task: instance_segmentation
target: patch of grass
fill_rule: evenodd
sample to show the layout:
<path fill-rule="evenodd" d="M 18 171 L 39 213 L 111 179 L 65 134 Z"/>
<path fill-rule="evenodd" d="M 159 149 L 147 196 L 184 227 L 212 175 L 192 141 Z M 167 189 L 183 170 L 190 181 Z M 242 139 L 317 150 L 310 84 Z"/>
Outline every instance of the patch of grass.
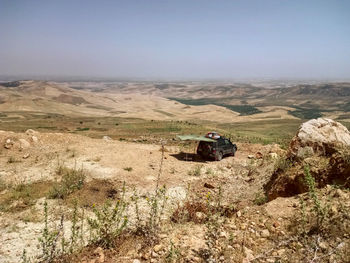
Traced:
<path fill-rule="evenodd" d="M 260 205 L 265 204 L 268 200 L 267 196 L 265 195 L 267 194 L 261 193 L 256 193 L 255 197 L 254 202 L 256 205 Z"/>
<path fill-rule="evenodd" d="M 46 181 L 39 181 L 41 182 L 36 182 L 28 184 L 21 183 L 13 186 L 8 185 L 4 186 L 7 190 L 4 194 L 0 194 L 0 211 L 9 212 L 15 212 L 24 210 L 30 207 L 35 204 L 36 200 L 43 197 L 47 195 L 52 185 L 52 182 Z"/>
<path fill-rule="evenodd" d="M 278 172 L 284 172 L 290 168 L 292 166 L 292 162 L 284 156 L 279 156 L 275 163 L 274 168 L 275 171 Z"/>
<path fill-rule="evenodd" d="M 203 165 L 196 165 L 194 168 L 188 171 L 188 175 L 193 176 L 198 176 L 196 177 L 200 176 L 202 171 Z"/>
<path fill-rule="evenodd" d="M 313 109 L 299 108 L 295 109 L 297 110 L 292 111 L 288 111 L 289 114 L 295 117 L 305 120 L 311 119 L 315 119 L 323 116 L 322 113 L 323 109 L 322 111 L 318 109 Z"/>
<path fill-rule="evenodd" d="M 238 112 L 242 116 L 250 115 L 255 114 L 263 112 L 251 105 L 243 104 L 245 105 L 233 105 L 222 103 L 222 99 L 211 98 L 197 99 L 190 99 L 172 98 L 168 98 L 177 101 L 186 105 L 191 105 L 195 106 L 202 105 L 207 105 L 211 104 L 224 107 L 235 112 Z"/>
<path fill-rule="evenodd" d="M 69 195 L 73 193 L 73 192 L 82 188 L 84 184 L 86 175 L 85 176 L 85 171 L 82 169 L 73 169 L 60 165 L 57 170 L 57 175 L 62 176 L 62 177 L 61 181 L 56 183 L 52 188 L 49 193 L 48 197 L 52 199 L 63 199 L 67 197 Z"/>
<path fill-rule="evenodd" d="M 77 129 L 76 127 L 76 131 L 88 131 L 91 129 L 87 127 L 82 128 L 78 127 Z"/>
<path fill-rule="evenodd" d="M 209 167 L 210 168 L 207 168 L 205 173 L 207 174 L 205 175 L 214 175 L 214 170 L 213 169 Z"/>

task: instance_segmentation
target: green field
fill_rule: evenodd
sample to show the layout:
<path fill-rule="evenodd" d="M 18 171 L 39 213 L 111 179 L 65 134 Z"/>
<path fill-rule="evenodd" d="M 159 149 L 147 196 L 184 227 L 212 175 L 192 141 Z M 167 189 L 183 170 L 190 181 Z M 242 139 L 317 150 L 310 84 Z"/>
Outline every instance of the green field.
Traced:
<path fill-rule="evenodd" d="M 232 138 L 236 142 L 260 143 L 264 144 L 277 143 L 283 146 L 286 146 L 302 122 L 301 120 L 279 120 L 263 121 L 228 123 L 220 123 L 200 121 L 160 121 L 131 118 L 105 117 L 98 118 L 92 117 L 69 117 L 61 115 L 50 114 L 46 115 L 33 112 L 24 113 L 22 112 L 13 112 L 6 115 L 17 115 L 20 117 L 14 118 L 9 118 L 4 116 L 0 116 L 0 130 L 8 130 L 18 132 L 23 132 L 30 128 L 42 132 L 59 132 L 79 134 L 95 138 L 102 138 L 105 134 L 116 140 L 120 140 L 135 141 L 145 143 L 153 143 L 158 142 L 162 139 L 166 139 L 169 144 L 176 144 L 176 135 L 185 134 L 194 134 L 203 135 L 210 131 L 217 131 Z"/>

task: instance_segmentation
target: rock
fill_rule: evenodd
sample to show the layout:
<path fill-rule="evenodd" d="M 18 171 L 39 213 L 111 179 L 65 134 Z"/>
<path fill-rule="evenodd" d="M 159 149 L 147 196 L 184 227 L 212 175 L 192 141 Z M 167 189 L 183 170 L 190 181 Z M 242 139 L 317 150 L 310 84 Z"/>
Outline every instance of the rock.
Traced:
<path fill-rule="evenodd" d="M 25 153 L 27 154 L 24 154 L 22 158 L 25 159 L 29 158 L 30 154 L 29 153 Z"/>
<path fill-rule="evenodd" d="M 277 228 L 280 226 L 280 223 L 277 221 L 276 220 L 273 224 L 274 227 Z"/>
<path fill-rule="evenodd" d="M 347 199 L 347 194 L 340 189 L 337 189 L 334 195 L 334 197 L 339 197 L 345 199 Z"/>
<path fill-rule="evenodd" d="M 9 149 L 11 149 L 14 143 L 13 140 L 9 139 L 8 139 L 5 141 L 4 148 Z"/>
<path fill-rule="evenodd" d="M 32 129 L 28 129 L 28 131 L 27 129 L 25 133 L 28 135 L 35 135 L 39 133 L 39 132 L 36 131 Z"/>
<path fill-rule="evenodd" d="M 254 159 L 254 155 L 248 155 L 248 157 L 247 155 L 248 159 Z"/>
<path fill-rule="evenodd" d="M 155 253 L 156 252 L 157 253 L 163 249 L 163 246 L 160 244 L 156 245 L 155 245 L 153 249 Z"/>
<path fill-rule="evenodd" d="M 131 262 L 134 263 L 140 263 L 142 262 L 138 259 L 135 259 Z"/>
<path fill-rule="evenodd" d="M 152 251 L 151 255 L 154 259 L 155 258 L 160 256 L 154 251 Z"/>
<path fill-rule="evenodd" d="M 29 148 L 30 146 L 30 144 L 27 140 L 23 139 L 19 139 L 20 144 L 20 148 L 23 149 Z"/>
<path fill-rule="evenodd" d="M 334 121 L 330 119 L 322 118 L 313 119 L 302 124 L 298 131 L 296 135 L 292 140 L 289 147 L 288 152 L 288 156 L 302 159 L 306 157 L 304 156 L 310 154 L 323 155 L 328 155 L 334 153 L 339 145 L 342 145 L 350 147 L 350 133 L 347 128 L 338 122 Z"/>
<path fill-rule="evenodd" d="M 227 233 L 223 231 L 221 233 L 220 231 L 219 237 L 223 238 L 227 238 Z"/>
<path fill-rule="evenodd" d="M 212 184 L 208 183 L 204 183 L 204 187 L 210 189 L 214 189 L 215 188 Z"/>
<path fill-rule="evenodd" d="M 244 254 L 245 258 L 243 260 L 244 263 L 246 262 L 250 262 L 253 258 L 254 259 L 253 251 L 244 246 L 243 249 Z"/>
<path fill-rule="evenodd" d="M 255 158 L 258 159 L 262 159 L 263 158 L 263 154 L 261 152 L 257 152 L 255 155 Z"/>
<path fill-rule="evenodd" d="M 38 142 L 38 138 L 36 136 L 32 136 L 31 138 L 34 143 L 37 143 Z"/>
<path fill-rule="evenodd" d="M 323 250 L 327 250 L 328 246 L 326 242 L 321 242 L 317 245 Z"/>
<path fill-rule="evenodd" d="M 278 255 L 281 256 L 286 253 L 284 252 L 287 250 L 283 249 L 279 249 L 277 252 Z"/>
<path fill-rule="evenodd" d="M 103 140 L 106 141 L 112 141 L 113 139 L 111 137 L 107 136 L 103 136 Z"/>
<path fill-rule="evenodd" d="M 237 213 L 237 217 L 241 217 L 242 213 L 241 215 L 241 211 L 237 211 L 236 215 Z"/>
<path fill-rule="evenodd" d="M 269 153 L 270 158 L 273 159 L 278 159 L 278 154 L 273 152 L 271 153 Z"/>
<path fill-rule="evenodd" d="M 270 236 L 270 233 L 268 229 L 265 229 L 261 231 L 261 237 L 266 238 Z"/>
<path fill-rule="evenodd" d="M 288 149 L 285 162 L 282 159 L 277 168 L 271 177 L 270 181 L 265 185 L 265 190 L 270 201 L 278 197 L 288 197 L 308 191 L 308 187 L 305 183 L 305 173 L 304 168 L 308 165 L 310 175 L 315 178 L 316 188 L 324 187 L 328 184 L 342 184 L 346 187 L 350 187 L 350 162 L 347 161 L 347 156 L 350 156 L 350 133 L 344 125 L 329 119 L 320 118 L 311 120 L 302 124 L 297 133 L 293 138 Z"/>
<path fill-rule="evenodd" d="M 206 217 L 206 215 L 202 212 L 196 212 L 195 215 L 196 219 L 197 219 L 201 222 L 203 222 Z"/>

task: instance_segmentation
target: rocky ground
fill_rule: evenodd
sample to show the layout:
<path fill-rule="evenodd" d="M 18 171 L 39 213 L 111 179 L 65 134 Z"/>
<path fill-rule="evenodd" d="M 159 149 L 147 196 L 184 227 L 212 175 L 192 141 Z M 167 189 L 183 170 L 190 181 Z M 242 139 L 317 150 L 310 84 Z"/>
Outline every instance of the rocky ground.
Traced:
<path fill-rule="evenodd" d="M 86 217 L 94 216 L 93 207 L 98 207 L 108 200 L 115 202 L 123 197 L 122 187 L 124 181 L 126 186 L 124 193 L 128 204 L 127 212 L 129 224 L 111 248 L 100 243 L 95 243 L 81 250 L 76 248 L 70 257 L 60 257 L 57 262 L 273 262 L 349 262 L 350 238 L 350 194 L 346 184 L 349 177 L 346 155 L 339 155 L 344 165 L 345 182 L 334 184 L 332 180 L 305 184 L 303 180 L 299 182 L 303 191 L 282 195 L 283 191 L 274 191 L 280 188 L 283 176 L 296 178 L 295 173 L 307 177 L 308 172 L 303 170 L 304 159 L 294 160 L 276 145 L 238 144 L 238 151 L 235 157 L 227 157 L 219 162 L 201 160 L 193 154 L 194 149 L 180 146 L 170 146 L 164 141 L 157 144 L 146 144 L 116 141 L 109 138 L 93 139 L 73 134 L 43 133 L 30 130 L 24 133 L 0 132 L 1 153 L 0 158 L 0 262 L 20 262 L 24 248 L 29 258 L 41 254 L 38 238 L 43 236 L 45 214 L 42 210 L 47 199 L 49 225 L 59 230 L 60 220 L 65 214 L 64 234 L 70 236 L 72 231 L 74 204 L 77 200 L 80 214 L 83 208 Z M 66 171 L 84 171 L 85 179 L 81 186 L 61 198 L 53 197 L 52 189 L 62 182 Z M 155 203 L 152 198 L 157 186 L 167 185 L 163 195 L 158 195 L 157 204 L 159 209 L 165 200 L 164 213 L 154 212 L 156 225 L 150 230 L 147 221 Z M 333 154 L 329 155 L 318 154 L 315 158 L 323 158 L 325 170 L 331 172 Z M 309 139 L 307 145 L 313 149 L 332 145 L 324 141 L 316 146 Z M 90 234 L 81 227 L 82 240 L 80 246 L 85 244 Z M 135 197 L 139 198 L 138 208 L 143 219 L 138 220 Z M 269 203 L 267 198 L 271 189 L 275 194 Z M 342 137 L 346 138 L 348 131 L 343 130 Z M 281 171 L 288 159 L 291 163 Z M 317 191 L 317 186 L 324 187 Z"/>

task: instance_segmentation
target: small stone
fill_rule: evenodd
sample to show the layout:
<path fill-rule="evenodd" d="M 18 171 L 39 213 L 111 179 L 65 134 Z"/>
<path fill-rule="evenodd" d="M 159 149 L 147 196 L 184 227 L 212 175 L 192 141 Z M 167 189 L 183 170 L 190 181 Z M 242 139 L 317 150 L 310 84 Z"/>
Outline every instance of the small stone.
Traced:
<path fill-rule="evenodd" d="M 243 250 L 245 257 L 243 260 L 243 262 L 249 262 L 254 258 L 253 251 L 244 246 L 243 249 Z"/>
<path fill-rule="evenodd" d="M 195 214 L 196 218 L 200 221 L 204 220 L 205 216 L 206 217 L 204 213 L 202 212 L 196 212 Z"/>
<path fill-rule="evenodd" d="M 165 234 L 164 234 L 160 234 L 159 237 L 161 239 L 165 239 L 169 236 Z"/>
<path fill-rule="evenodd" d="M 272 158 L 270 159 L 278 159 L 278 154 L 273 152 L 268 155 Z"/>
<path fill-rule="evenodd" d="M 156 252 L 157 253 L 163 249 L 163 246 L 160 244 L 156 245 L 155 245 L 153 249 L 155 253 Z"/>
<path fill-rule="evenodd" d="M 103 136 L 103 140 L 106 141 L 112 141 L 113 139 L 111 137 L 107 136 Z"/>
<path fill-rule="evenodd" d="M 241 217 L 241 211 L 237 211 L 237 217 Z"/>
<path fill-rule="evenodd" d="M 213 184 L 208 183 L 204 183 L 204 187 L 209 189 L 213 189 L 216 187 L 212 185 Z"/>
<path fill-rule="evenodd" d="M 262 159 L 263 158 L 263 154 L 261 152 L 257 152 L 255 155 L 256 158 L 258 159 Z"/>
<path fill-rule="evenodd" d="M 275 227 L 276 228 L 280 226 L 280 223 L 276 221 L 273 223 L 274 228 Z"/>
<path fill-rule="evenodd" d="M 32 136 L 31 138 L 34 143 L 37 143 L 38 142 L 38 138 L 36 136 Z"/>
<path fill-rule="evenodd" d="M 253 159 L 254 157 L 254 155 L 248 155 L 248 157 L 247 155 L 248 159 Z"/>
<path fill-rule="evenodd" d="M 334 205 L 333 204 L 330 208 L 330 212 L 332 215 L 336 215 L 338 212 L 338 210 L 336 206 Z"/>
<path fill-rule="evenodd" d="M 241 223 L 241 227 L 240 225 L 241 230 L 245 230 L 247 228 L 247 224 L 243 223 L 242 225 Z"/>
<path fill-rule="evenodd" d="M 346 193 L 344 193 L 341 189 L 337 189 L 334 195 L 334 197 L 335 197 L 345 198 L 345 200 L 347 196 Z"/>
<path fill-rule="evenodd" d="M 261 231 L 261 237 L 266 238 L 270 236 L 270 233 L 268 229 L 265 229 Z"/>
<path fill-rule="evenodd" d="M 4 148 L 9 149 L 11 149 L 14 143 L 11 139 L 7 139 L 4 145 Z"/>
<path fill-rule="evenodd" d="M 25 159 L 29 158 L 30 154 L 28 153 L 27 153 L 23 155 L 23 159 Z"/>
<path fill-rule="evenodd" d="M 227 233 L 223 231 L 221 232 L 220 232 L 219 236 L 223 238 L 226 238 L 227 237 Z"/>
<path fill-rule="evenodd" d="M 272 256 L 276 257 L 278 254 L 275 250 L 272 254 Z"/>
<path fill-rule="evenodd" d="M 277 252 L 278 255 L 281 256 L 285 253 L 285 249 L 279 249 Z"/>
<path fill-rule="evenodd" d="M 134 263 L 140 263 L 142 262 L 138 259 L 135 259 L 131 262 Z"/>
<path fill-rule="evenodd" d="M 323 250 L 327 250 L 328 247 L 326 242 L 321 242 L 318 244 L 321 249 Z"/>
<path fill-rule="evenodd" d="M 155 258 L 160 256 L 154 251 L 153 250 L 151 255 L 154 259 Z"/>

